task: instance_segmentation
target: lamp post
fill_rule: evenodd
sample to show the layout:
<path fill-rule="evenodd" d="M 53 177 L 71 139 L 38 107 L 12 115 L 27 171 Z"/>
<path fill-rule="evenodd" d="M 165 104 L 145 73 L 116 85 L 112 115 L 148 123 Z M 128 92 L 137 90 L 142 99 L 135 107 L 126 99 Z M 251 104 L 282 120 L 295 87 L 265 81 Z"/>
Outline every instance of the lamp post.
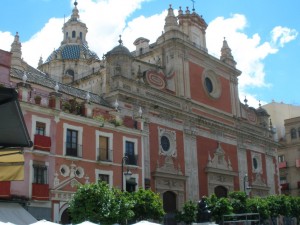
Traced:
<path fill-rule="evenodd" d="M 123 183 L 124 179 L 124 174 L 125 176 L 127 181 L 131 176 L 132 174 L 130 170 L 127 168 L 127 171 L 124 173 L 124 164 L 126 164 L 126 162 L 128 159 L 127 155 L 126 157 L 125 155 L 122 159 L 122 163 L 121 178 L 121 189 L 122 193 L 124 191 L 124 187 Z"/>
<path fill-rule="evenodd" d="M 250 191 L 251 188 L 248 184 L 246 188 L 246 185 L 248 181 L 248 176 L 246 173 L 243 179 L 244 183 L 244 191 L 247 197 L 249 193 L 247 192 L 251 192 Z"/>

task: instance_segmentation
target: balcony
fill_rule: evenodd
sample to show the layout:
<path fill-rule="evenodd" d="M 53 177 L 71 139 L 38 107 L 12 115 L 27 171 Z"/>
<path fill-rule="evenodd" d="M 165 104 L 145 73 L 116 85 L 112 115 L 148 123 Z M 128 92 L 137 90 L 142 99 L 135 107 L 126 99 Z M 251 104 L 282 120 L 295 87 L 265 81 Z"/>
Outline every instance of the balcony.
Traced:
<path fill-rule="evenodd" d="M 35 150 L 39 150 L 47 152 L 50 152 L 51 144 L 51 138 L 47 136 L 36 134 L 34 136 L 34 148 Z"/>
<path fill-rule="evenodd" d="M 282 191 L 289 190 L 289 183 L 282 183 L 281 185 L 281 189 Z"/>
<path fill-rule="evenodd" d="M 33 183 L 32 186 L 32 199 L 35 200 L 49 200 L 49 185 L 47 184 L 39 184 Z"/>
<path fill-rule="evenodd" d="M 127 155 L 128 158 L 125 163 L 127 165 L 132 165 L 137 166 L 138 164 L 138 155 Z"/>
<path fill-rule="evenodd" d="M 300 166 L 300 159 L 297 159 L 295 164 L 298 169 Z"/>
<path fill-rule="evenodd" d="M 82 158 L 82 145 L 75 144 L 66 142 L 65 144 L 66 148 L 66 156 L 68 156 Z"/>
<path fill-rule="evenodd" d="M 283 162 L 279 162 L 278 165 L 279 169 L 286 168 L 287 168 L 287 162 L 285 161 Z"/>
<path fill-rule="evenodd" d="M 9 181 L 0 181 L 0 198 L 10 198 L 11 196 L 10 190 L 11 184 L 11 182 Z"/>
<path fill-rule="evenodd" d="M 113 154 L 113 151 L 110 149 L 101 148 L 97 148 L 97 151 L 99 155 L 98 154 L 97 161 L 112 162 L 113 156 L 112 158 Z"/>

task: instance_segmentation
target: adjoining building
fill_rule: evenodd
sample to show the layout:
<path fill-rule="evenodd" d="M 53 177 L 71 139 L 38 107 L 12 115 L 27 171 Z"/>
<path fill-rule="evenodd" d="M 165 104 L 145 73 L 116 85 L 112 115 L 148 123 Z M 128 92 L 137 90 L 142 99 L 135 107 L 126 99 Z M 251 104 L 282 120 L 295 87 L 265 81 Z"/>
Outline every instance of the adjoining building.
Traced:
<path fill-rule="evenodd" d="M 63 26 L 63 40 L 58 48 L 49 55 L 45 62 L 40 58 L 37 70 L 23 61 L 19 34 L 16 34 L 11 50 L 12 56 L 10 74 L 0 75 L 0 83 L 17 89 L 27 127 L 34 143 L 33 147 L 24 149 L 25 165 L 25 179 L 21 182 L 8 182 L 5 190 L 0 188 L 0 196 L 10 201 L 18 199 L 26 204 L 30 212 L 38 219 L 44 218 L 55 222 L 68 223 L 68 203 L 78 184 L 105 181 L 110 185 L 128 191 L 134 191 L 141 187 L 160 193 L 168 219 L 171 221 L 175 211 L 180 210 L 186 200 L 198 201 L 201 196 L 215 194 L 219 197 L 226 196 L 231 191 L 246 190 L 251 186 L 251 196 L 264 196 L 280 193 L 277 163 L 277 144 L 274 139 L 267 111 L 260 107 L 256 109 L 240 102 L 238 92 L 238 78 L 241 73 L 236 67 L 236 63 L 226 40 L 220 40 L 221 52 L 220 58 L 216 58 L 208 54 L 205 31 L 207 27 L 205 20 L 194 11 L 184 11 L 180 8 L 176 17 L 170 5 L 165 21 L 164 31 L 153 44 L 147 38 L 139 37 L 133 43 L 137 49 L 131 53 L 124 45 L 121 36 L 118 44 L 101 59 L 86 45 L 87 26 L 80 20 L 76 2 L 71 17 Z M 128 167 L 132 173 L 130 179 L 122 179 Z"/>
<path fill-rule="evenodd" d="M 299 173 L 300 169 L 300 107 L 295 105 L 280 103 L 274 101 L 270 103 L 263 106 L 270 114 L 274 130 L 276 133 L 276 141 L 277 139 L 279 144 L 278 149 L 278 163 L 280 178 L 280 187 L 283 194 L 295 196 L 300 196 L 300 177 Z"/>

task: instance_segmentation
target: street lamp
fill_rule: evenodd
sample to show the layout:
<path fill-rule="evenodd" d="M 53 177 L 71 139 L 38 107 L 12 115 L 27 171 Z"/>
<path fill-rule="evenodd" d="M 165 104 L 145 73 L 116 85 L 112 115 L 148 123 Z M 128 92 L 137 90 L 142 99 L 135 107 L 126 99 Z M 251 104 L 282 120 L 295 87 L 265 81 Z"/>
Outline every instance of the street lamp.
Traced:
<path fill-rule="evenodd" d="M 246 173 L 243 179 L 244 183 L 244 192 L 246 193 L 247 197 L 249 193 L 251 188 L 248 184 L 246 188 L 246 185 L 248 181 L 248 176 Z"/>
<path fill-rule="evenodd" d="M 129 180 L 132 174 L 132 173 L 128 168 L 127 166 L 127 171 L 124 173 L 124 164 L 126 164 L 126 162 L 128 159 L 127 155 L 126 157 L 125 155 L 122 159 L 122 164 L 121 179 L 121 189 L 122 193 L 124 191 L 124 187 L 123 183 L 124 179 L 124 176 L 125 174 L 126 180 Z"/>

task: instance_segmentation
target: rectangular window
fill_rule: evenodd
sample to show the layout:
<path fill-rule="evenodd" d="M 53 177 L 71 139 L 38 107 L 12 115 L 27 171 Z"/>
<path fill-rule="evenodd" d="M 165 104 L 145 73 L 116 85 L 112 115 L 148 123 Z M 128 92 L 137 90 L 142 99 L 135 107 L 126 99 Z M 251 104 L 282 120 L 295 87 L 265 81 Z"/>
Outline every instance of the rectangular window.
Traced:
<path fill-rule="evenodd" d="M 284 176 L 280 176 L 280 184 L 284 184 L 287 183 L 286 177 Z"/>
<path fill-rule="evenodd" d="M 70 156 L 74 156 L 77 157 L 78 155 L 78 131 L 70 129 L 67 129 L 66 147 L 66 155 Z"/>
<path fill-rule="evenodd" d="M 137 161 L 136 159 L 134 146 L 135 146 L 134 142 L 128 141 L 126 141 L 125 144 L 125 154 L 128 158 L 127 162 L 126 163 L 130 165 L 137 165 Z"/>
<path fill-rule="evenodd" d="M 105 174 L 100 174 L 99 173 L 98 178 L 99 183 L 101 181 L 106 183 L 109 184 L 109 175 Z"/>
<path fill-rule="evenodd" d="M 41 135 L 45 136 L 46 124 L 41 122 L 36 122 L 36 129 L 35 134 Z"/>
<path fill-rule="evenodd" d="M 44 165 L 34 164 L 33 167 L 34 174 L 33 179 L 33 183 L 38 184 L 48 184 L 47 173 L 47 166 Z"/>
<path fill-rule="evenodd" d="M 99 160 L 104 161 L 108 161 L 110 160 L 109 153 L 109 137 L 101 136 L 99 136 Z"/>
<path fill-rule="evenodd" d="M 279 155 L 278 158 L 278 162 L 284 162 L 285 160 L 285 159 L 284 155 Z"/>

